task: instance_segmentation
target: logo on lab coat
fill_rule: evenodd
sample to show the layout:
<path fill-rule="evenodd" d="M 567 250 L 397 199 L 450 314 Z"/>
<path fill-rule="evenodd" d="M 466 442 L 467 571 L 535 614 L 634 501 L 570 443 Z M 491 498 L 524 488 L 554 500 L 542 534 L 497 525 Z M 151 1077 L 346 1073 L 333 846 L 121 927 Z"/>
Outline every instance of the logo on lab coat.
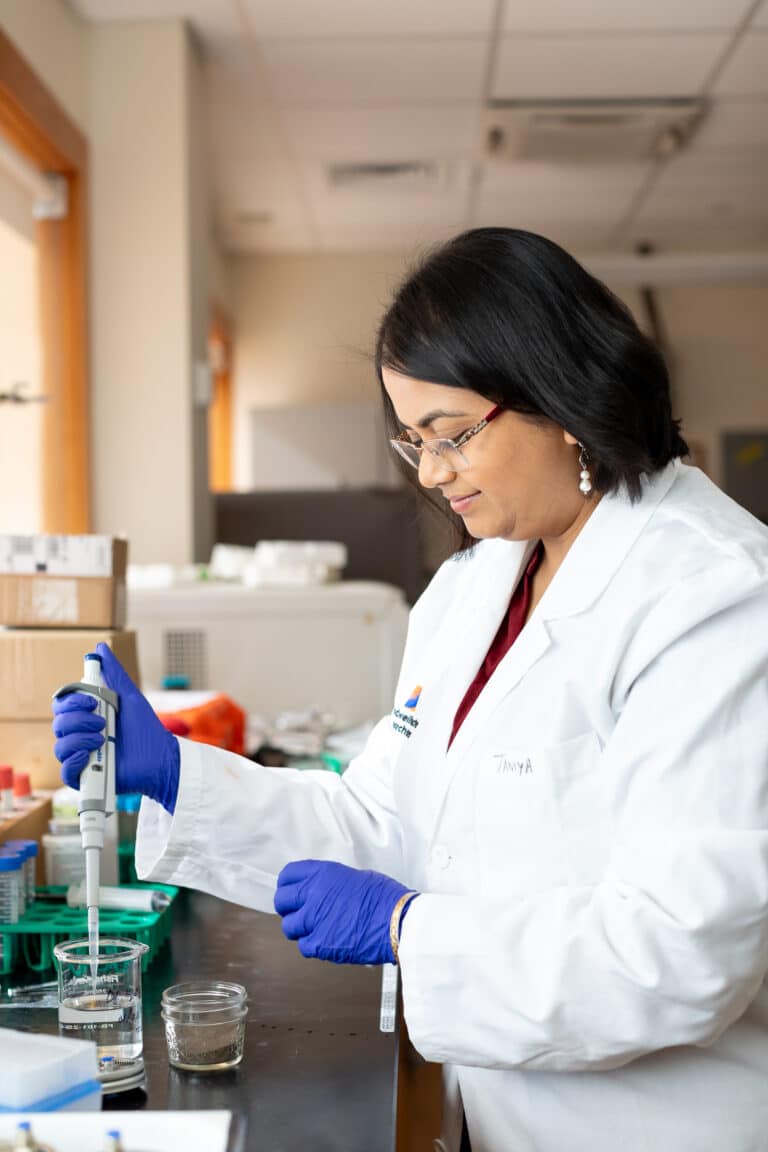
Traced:
<path fill-rule="evenodd" d="M 406 701 L 404 707 L 407 709 L 411 710 L 415 709 L 418 703 L 420 695 L 422 691 L 422 685 L 417 685 L 413 690 L 411 694 Z"/>
<path fill-rule="evenodd" d="M 402 711 L 398 708 L 394 708 L 392 726 L 395 731 L 409 739 L 420 722 L 411 714 L 416 709 L 422 690 L 422 686 L 417 684 L 402 707 L 408 711 Z"/>

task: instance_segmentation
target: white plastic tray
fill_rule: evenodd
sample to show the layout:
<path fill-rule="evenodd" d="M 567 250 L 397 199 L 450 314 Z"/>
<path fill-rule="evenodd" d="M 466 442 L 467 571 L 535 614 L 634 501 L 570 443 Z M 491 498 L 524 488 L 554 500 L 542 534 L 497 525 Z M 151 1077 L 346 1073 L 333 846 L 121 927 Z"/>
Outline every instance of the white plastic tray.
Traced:
<path fill-rule="evenodd" d="M 49 1144 L 57 1152 L 102 1152 L 106 1132 L 115 1129 L 120 1130 L 126 1152 L 175 1152 L 182 1147 L 187 1152 L 236 1152 L 238 1145 L 230 1143 L 233 1115 L 228 1111 L 186 1111 L 182 1112 L 148 1111 L 137 1112 L 110 1111 L 96 1113 L 0 1114 L 0 1139 L 11 1140 L 20 1121 L 30 1121 L 35 1140 Z"/>

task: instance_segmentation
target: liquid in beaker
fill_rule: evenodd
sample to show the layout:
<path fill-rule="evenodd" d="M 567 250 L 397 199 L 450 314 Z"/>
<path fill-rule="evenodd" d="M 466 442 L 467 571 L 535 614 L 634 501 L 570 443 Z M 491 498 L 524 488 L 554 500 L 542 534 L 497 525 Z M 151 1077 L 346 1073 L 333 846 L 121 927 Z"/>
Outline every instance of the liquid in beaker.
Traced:
<path fill-rule="evenodd" d="M 135 1060 L 142 1052 L 141 956 L 148 950 L 146 945 L 129 940 L 101 939 L 96 964 L 95 985 L 88 939 L 55 945 L 54 951 L 59 971 L 59 1030 L 62 1035 L 96 1042 L 99 1057 L 111 1056 L 118 1061 Z"/>

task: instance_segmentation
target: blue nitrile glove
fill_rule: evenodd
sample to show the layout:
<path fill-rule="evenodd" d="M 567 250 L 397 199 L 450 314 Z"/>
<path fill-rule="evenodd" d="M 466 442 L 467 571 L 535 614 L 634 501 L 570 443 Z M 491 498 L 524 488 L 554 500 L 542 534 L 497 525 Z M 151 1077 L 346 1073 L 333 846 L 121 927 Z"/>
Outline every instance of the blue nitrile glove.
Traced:
<path fill-rule="evenodd" d="M 279 874 L 274 901 L 275 910 L 283 917 L 282 929 L 288 939 L 297 940 L 302 956 L 340 963 L 378 964 L 394 962 L 390 939 L 390 921 L 397 901 L 410 890 L 398 882 L 378 872 L 358 870 L 336 862 L 312 860 L 290 862 Z"/>
<path fill-rule="evenodd" d="M 158 802 L 170 813 L 174 811 L 179 782 L 180 754 L 177 738 L 165 729 L 147 700 L 139 691 L 107 645 L 100 642 L 95 649 L 102 660 L 102 672 L 106 685 L 118 694 L 119 702 L 116 729 L 116 792 L 121 793 L 141 793 Z M 71 787 L 78 788 L 80 774 L 87 763 L 90 752 L 103 744 L 104 719 L 94 714 L 96 699 L 83 693 L 73 693 L 53 701 L 55 745 L 54 752 L 61 764 L 63 781 Z"/>

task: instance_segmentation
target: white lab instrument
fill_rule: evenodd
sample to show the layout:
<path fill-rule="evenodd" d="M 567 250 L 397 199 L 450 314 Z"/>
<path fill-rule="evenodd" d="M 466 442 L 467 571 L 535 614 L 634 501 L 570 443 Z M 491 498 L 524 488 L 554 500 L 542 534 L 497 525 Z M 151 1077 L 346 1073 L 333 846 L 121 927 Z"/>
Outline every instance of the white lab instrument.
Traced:
<path fill-rule="evenodd" d="M 155 589 L 130 588 L 128 607 L 131 625 L 138 633 L 144 685 L 157 689 L 168 675 L 186 675 L 191 689 L 212 689 L 226 694 L 249 713 L 270 719 L 287 710 L 313 710 L 334 715 L 336 727 L 343 728 L 373 720 L 389 710 L 405 642 L 409 606 L 401 589 L 378 582 L 343 581 L 307 587 L 273 587 L 251 588 L 233 584 L 210 583 Z M 189 696 L 177 706 L 193 706 Z"/>
<path fill-rule="evenodd" d="M 109 689 L 103 680 L 100 655 L 90 652 L 84 659 L 83 682 L 66 685 L 57 691 L 56 698 L 78 691 L 93 696 L 97 702 L 94 714 L 102 717 L 105 722 L 103 745 L 91 752 L 79 782 L 79 809 L 81 839 L 86 861 L 86 898 L 88 914 L 88 935 L 94 980 L 96 975 L 96 959 L 98 955 L 99 905 L 98 901 L 101 852 L 104 846 L 104 831 L 106 819 L 115 812 L 115 748 L 118 701 L 116 693 Z"/>

